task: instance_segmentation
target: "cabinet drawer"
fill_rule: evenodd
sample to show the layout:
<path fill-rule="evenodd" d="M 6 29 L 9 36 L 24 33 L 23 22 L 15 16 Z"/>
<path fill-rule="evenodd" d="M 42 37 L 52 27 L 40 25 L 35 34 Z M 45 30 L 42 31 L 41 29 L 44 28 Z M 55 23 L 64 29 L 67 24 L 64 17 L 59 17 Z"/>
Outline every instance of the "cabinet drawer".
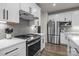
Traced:
<path fill-rule="evenodd" d="M 23 49 L 27 50 L 25 49 L 26 47 L 26 43 L 24 42 L 19 44 L 18 44 L 14 46 L 12 46 L 1 51 L 0 54 L 0 55 L 5 56 L 12 56 L 16 54 Z"/>
<path fill-rule="evenodd" d="M 26 51 L 24 47 L 23 49 L 22 49 L 18 52 L 17 53 L 17 54 L 12 55 L 15 56 L 26 56 Z"/>
<path fill-rule="evenodd" d="M 7 56 L 25 56 L 26 55 L 26 51 L 25 48 L 27 47 L 22 47 L 22 48 L 15 51 L 6 55 Z"/>

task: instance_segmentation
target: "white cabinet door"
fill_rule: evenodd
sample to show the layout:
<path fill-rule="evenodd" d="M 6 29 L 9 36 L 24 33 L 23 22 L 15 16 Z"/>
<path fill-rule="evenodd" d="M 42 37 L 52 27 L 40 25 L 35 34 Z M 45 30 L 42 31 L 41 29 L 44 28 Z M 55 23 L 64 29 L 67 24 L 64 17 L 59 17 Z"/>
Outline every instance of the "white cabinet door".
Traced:
<path fill-rule="evenodd" d="M 60 16 L 60 21 L 71 21 L 71 16 L 72 18 L 71 13 L 72 12 L 64 12 L 66 13 L 61 13 Z"/>
<path fill-rule="evenodd" d="M 72 21 L 71 17 L 72 19 L 72 13 L 71 12 L 67 12 L 65 13 L 64 14 L 64 19 L 66 19 L 66 21 Z"/>
<path fill-rule="evenodd" d="M 4 49 L 0 51 L 0 56 L 26 56 L 26 42 L 21 42 L 23 43 L 17 44 L 15 45 Z"/>
<path fill-rule="evenodd" d="M 30 13 L 36 17 L 40 18 L 38 20 L 38 21 L 35 21 L 35 24 L 38 24 L 36 22 L 40 21 L 39 22 L 39 26 L 40 25 L 41 13 L 41 8 L 37 5 L 34 3 L 21 3 L 20 6 L 21 6 L 21 10 L 23 10 L 29 13 Z"/>
<path fill-rule="evenodd" d="M 29 13 L 30 11 L 29 12 L 30 4 L 31 3 L 21 3 L 20 7 L 21 5 L 21 10 L 23 10 Z"/>
<path fill-rule="evenodd" d="M 60 13 L 59 16 L 59 21 L 64 21 L 65 16 L 64 13 Z"/>
<path fill-rule="evenodd" d="M 5 10 L 6 4 L 4 3 L 0 3 L 0 20 L 6 20 L 5 17 L 6 17 L 5 14 Z"/>
<path fill-rule="evenodd" d="M 64 14 L 62 13 L 58 13 L 60 14 L 55 14 L 55 21 L 64 21 Z"/>
<path fill-rule="evenodd" d="M 41 18 L 41 9 L 37 4 L 33 3 L 30 4 L 30 5 L 32 9 L 32 13 L 30 13 L 34 15 L 34 17 L 38 17 L 40 19 L 36 19 L 39 20 L 37 22 L 39 26 L 40 24 L 41 20 L 40 22 Z"/>
<path fill-rule="evenodd" d="M 79 54 L 76 50 L 75 48 L 71 47 L 71 56 L 79 56 Z"/>
<path fill-rule="evenodd" d="M 71 38 L 66 38 L 68 39 L 68 41 L 67 45 L 68 43 L 67 48 L 68 46 L 67 50 L 69 51 L 67 51 L 69 56 L 79 56 L 79 50 L 78 46 L 74 43 L 75 42 L 70 39 Z"/>
<path fill-rule="evenodd" d="M 67 45 L 67 40 L 65 35 L 66 34 L 61 32 L 60 36 L 60 40 L 61 44 L 63 44 Z"/>
<path fill-rule="evenodd" d="M 71 12 L 64 12 L 66 13 L 61 13 L 52 15 L 51 14 L 49 19 L 51 19 L 51 18 L 56 21 L 69 21 L 73 20 L 71 19 L 72 15 Z M 54 17 L 53 18 L 53 16 L 54 16 Z M 65 19 L 66 19 L 67 20 L 65 20 Z"/>
<path fill-rule="evenodd" d="M 8 22 L 12 22 L 19 23 L 19 3 L 7 3 L 6 7 L 7 5 L 6 12 L 6 18 Z"/>
<path fill-rule="evenodd" d="M 37 17 L 39 16 L 40 12 L 40 8 L 37 4 L 33 3 L 31 5 L 32 10 L 32 14 Z"/>
<path fill-rule="evenodd" d="M 71 50 L 70 55 L 73 56 L 79 56 L 79 53 L 78 48 L 74 43 L 73 41 L 70 41 L 70 48 L 71 46 L 70 52 Z"/>

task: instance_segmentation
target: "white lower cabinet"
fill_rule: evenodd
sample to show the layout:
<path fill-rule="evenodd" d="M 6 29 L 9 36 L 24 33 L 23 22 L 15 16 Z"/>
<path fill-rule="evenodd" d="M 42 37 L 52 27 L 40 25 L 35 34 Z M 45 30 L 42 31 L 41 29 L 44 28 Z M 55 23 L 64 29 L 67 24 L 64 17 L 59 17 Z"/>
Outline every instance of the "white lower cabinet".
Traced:
<path fill-rule="evenodd" d="M 60 40 L 61 44 L 67 45 L 67 40 L 65 34 L 65 32 L 61 32 L 60 36 Z"/>
<path fill-rule="evenodd" d="M 79 56 L 79 51 L 78 47 L 73 43 L 75 42 L 72 42 L 69 38 L 68 40 L 68 50 L 67 48 L 68 52 L 68 56 Z"/>
<path fill-rule="evenodd" d="M 24 42 L 19 44 L 18 44 L 5 49 L 1 50 L 0 52 L 0 56 L 26 56 L 26 43 Z"/>
<path fill-rule="evenodd" d="M 70 51 L 70 55 L 73 56 L 79 56 L 79 54 L 78 47 L 73 43 L 75 42 L 70 41 L 70 48 L 71 46 Z"/>
<path fill-rule="evenodd" d="M 76 48 L 72 47 L 71 48 L 71 56 L 79 56 L 79 53 L 78 53 Z"/>

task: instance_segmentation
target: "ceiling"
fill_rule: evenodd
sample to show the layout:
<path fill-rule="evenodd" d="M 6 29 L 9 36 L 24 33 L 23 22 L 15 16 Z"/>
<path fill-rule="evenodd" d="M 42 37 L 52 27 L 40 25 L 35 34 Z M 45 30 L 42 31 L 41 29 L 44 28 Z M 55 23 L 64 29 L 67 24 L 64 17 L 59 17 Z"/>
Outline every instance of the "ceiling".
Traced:
<path fill-rule="evenodd" d="M 53 3 L 38 3 L 38 4 L 41 8 L 43 12 L 46 11 L 50 14 L 56 12 L 65 10 L 72 9 L 79 8 L 79 3 L 56 3 L 56 6 L 53 6 Z"/>

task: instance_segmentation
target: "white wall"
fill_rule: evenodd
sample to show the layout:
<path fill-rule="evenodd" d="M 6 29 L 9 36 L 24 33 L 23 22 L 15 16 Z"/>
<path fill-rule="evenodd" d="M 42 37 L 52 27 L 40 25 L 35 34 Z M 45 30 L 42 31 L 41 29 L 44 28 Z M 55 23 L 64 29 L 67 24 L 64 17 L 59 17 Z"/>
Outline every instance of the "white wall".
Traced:
<path fill-rule="evenodd" d="M 79 26 L 79 10 L 75 10 L 77 11 L 73 11 L 72 14 L 72 26 Z"/>
<path fill-rule="evenodd" d="M 47 26 L 48 14 L 47 12 L 42 12 L 41 15 L 41 32 L 44 33 L 44 34 L 45 38 L 44 36 L 46 43 L 47 41 Z"/>

